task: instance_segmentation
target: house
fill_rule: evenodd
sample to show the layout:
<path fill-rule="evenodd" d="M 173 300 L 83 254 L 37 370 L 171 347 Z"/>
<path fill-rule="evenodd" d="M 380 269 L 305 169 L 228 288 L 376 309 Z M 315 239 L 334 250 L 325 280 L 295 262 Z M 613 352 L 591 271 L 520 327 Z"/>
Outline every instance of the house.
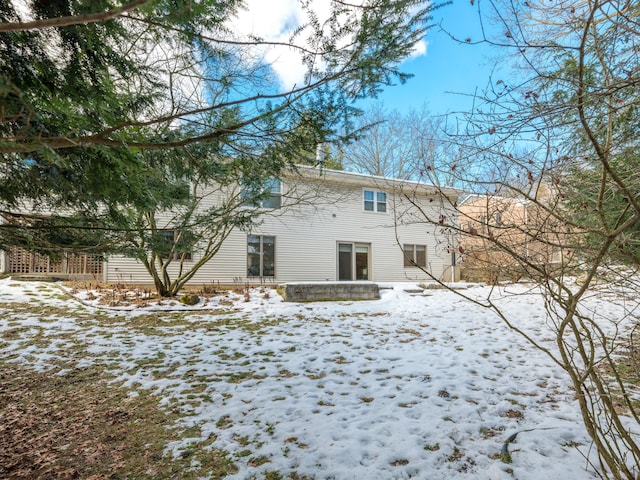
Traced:
<path fill-rule="evenodd" d="M 392 179 L 347 172 L 302 166 L 270 184 L 271 194 L 261 205 L 252 205 L 245 208 L 263 208 L 265 212 L 259 223 L 248 231 L 234 230 L 224 242 L 215 257 L 198 270 L 189 285 L 218 284 L 274 284 L 297 281 L 344 281 L 367 280 L 378 282 L 399 281 L 427 281 L 433 277 L 446 281 L 451 279 L 452 271 L 449 239 L 440 226 L 427 223 L 424 218 L 424 212 L 431 212 L 434 216 L 456 218 L 454 204 L 461 192 L 455 189 L 441 189 L 425 183 Z M 73 256 L 61 261 L 58 269 L 67 268 L 69 276 L 93 277 L 98 281 L 144 285 L 152 283 L 150 276 L 138 260 L 112 255 L 103 263 L 96 263 L 89 257 Z M 4 268 L 9 273 L 44 273 L 43 259 L 19 250 L 5 253 Z M 196 248 L 185 260 L 186 264 L 198 260 L 198 252 Z M 27 261 L 37 268 L 35 272 L 29 272 Z M 82 264 L 90 269 L 82 271 Z"/>
<path fill-rule="evenodd" d="M 460 241 L 464 255 L 461 275 L 464 280 L 479 281 L 514 280 L 529 272 L 530 266 L 559 264 L 563 261 L 564 228 L 559 227 L 559 222 L 550 211 L 545 208 L 546 203 L 551 197 L 545 189 L 543 194 L 537 199 L 531 199 L 494 195 L 469 195 L 462 199 L 458 207 L 461 234 Z"/>

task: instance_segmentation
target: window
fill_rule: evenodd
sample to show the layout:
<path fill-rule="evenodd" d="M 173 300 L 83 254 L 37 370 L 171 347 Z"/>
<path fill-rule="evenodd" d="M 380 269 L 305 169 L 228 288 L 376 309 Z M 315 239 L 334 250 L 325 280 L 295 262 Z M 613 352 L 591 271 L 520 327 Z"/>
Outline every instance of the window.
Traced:
<path fill-rule="evenodd" d="M 497 211 L 494 214 L 494 223 L 496 227 L 497 227 L 501 226 L 502 222 L 502 219 L 501 212 Z"/>
<path fill-rule="evenodd" d="M 426 245 L 403 244 L 404 258 L 404 266 L 407 267 L 417 266 L 420 267 L 427 267 L 426 258 Z"/>
<path fill-rule="evenodd" d="M 387 210 L 387 197 L 386 193 L 381 191 L 367 190 L 363 190 L 363 194 L 364 208 L 365 211 L 386 212 Z"/>
<path fill-rule="evenodd" d="M 190 246 L 185 241 L 185 236 L 179 236 L 179 231 L 165 229 L 158 232 L 161 238 L 161 243 L 159 250 L 162 257 L 166 259 L 173 249 L 173 260 L 192 260 L 192 251 Z"/>
<path fill-rule="evenodd" d="M 370 280 L 370 255 L 371 245 L 359 243 L 346 242 L 344 243 L 338 243 L 338 279 L 350 281 L 353 280 Z"/>
<path fill-rule="evenodd" d="M 280 179 L 274 178 L 268 178 L 260 188 L 247 186 L 243 188 L 242 196 L 244 200 L 244 205 L 249 207 L 271 209 L 276 209 L 281 207 L 281 199 L 282 187 Z"/>
<path fill-rule="evenodd" d="M 247 277 L 275 277 L 275 236 L 270 236 L 248 235 L 247 248 Z"/>

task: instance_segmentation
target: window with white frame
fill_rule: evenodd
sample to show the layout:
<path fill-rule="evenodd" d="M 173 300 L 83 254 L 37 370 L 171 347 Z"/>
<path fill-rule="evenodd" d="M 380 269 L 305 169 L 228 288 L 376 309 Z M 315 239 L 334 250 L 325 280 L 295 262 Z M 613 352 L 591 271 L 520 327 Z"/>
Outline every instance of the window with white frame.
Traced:
<path fill-rule="evenodd" d="M 387 195 L 384 191 L 368 190 L 364 189 L 363 192 L 363 205 L 365 211 L 378 212 L 387 212 Z"/>
<path fill-rule="evenodd" d="M 247 277 L 275 277 L 275 236 L 253 235 L 248 235 L 247 242 Z"/>
<path fill-rule="evenodd" d="M 244 200 L 244 205 L 249 207 L 271 209 L 281 208 L 282 183 L 280 179 L 274 178 L 268 178 L 260 188 L 244 186 L 242 196 Z"/>
<path fill-rule="evenodd" d="M 404 263 L 404 267 L 423 267 L 423 268 L 427 266 L 426 257 L 426 253 L 427 249 L 426 245 L 406 244 L 403 245 Z"/>

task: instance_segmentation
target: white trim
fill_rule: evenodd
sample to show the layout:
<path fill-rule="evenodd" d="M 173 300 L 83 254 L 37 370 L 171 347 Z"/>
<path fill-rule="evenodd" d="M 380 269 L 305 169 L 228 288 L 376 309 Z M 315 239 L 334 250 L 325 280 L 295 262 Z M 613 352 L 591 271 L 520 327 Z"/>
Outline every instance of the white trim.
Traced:
<path fill-rule="evenodd" d="M 389 194 L 385 191 L 379 188 L 373 188 L 363 187 L 361 197 L 361 207 L 363 212 L 367 214 L 389 214 Z M 382 202 L 378 202 L 378 194 L 383 193 L 385 196 L 385 211 L 378 211 L 378 204 Z M 373 200 L 365 200 L 365 192 L 373 192 Z M 369 201 L 373 202 L 373 210 L 367 210 L 364 203 Z"/>

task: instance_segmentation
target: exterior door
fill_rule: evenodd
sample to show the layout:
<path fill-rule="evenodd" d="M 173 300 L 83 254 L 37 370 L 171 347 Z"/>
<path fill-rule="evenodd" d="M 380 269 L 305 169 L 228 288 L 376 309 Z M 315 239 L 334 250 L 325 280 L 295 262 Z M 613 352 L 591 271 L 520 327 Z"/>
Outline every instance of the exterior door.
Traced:
<path fill-rule="evenodd" d="M 370 280 L 370 244 L 346 243 L 338 243 L 338 279 L 342 281 L 363 280 Z"/>
<path fill-rule="evenodd" d="M 369 280 L 369 245 L 359 245 L 355 244 L 355 280 Z"/>

